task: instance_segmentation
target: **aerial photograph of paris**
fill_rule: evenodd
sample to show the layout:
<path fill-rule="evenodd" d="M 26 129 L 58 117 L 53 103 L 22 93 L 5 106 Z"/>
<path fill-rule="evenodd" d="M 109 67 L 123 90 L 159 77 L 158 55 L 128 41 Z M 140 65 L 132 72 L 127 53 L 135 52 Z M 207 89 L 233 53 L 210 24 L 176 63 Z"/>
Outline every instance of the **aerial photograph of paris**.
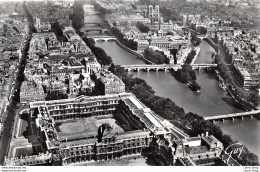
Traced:
<path fill-rule="evenodd" d="M 69 168 L 77 166 L 147 166 L 180 166 L 220 166 L 231 166 L 244 168 L 244 172 L 259 172 L 260 154 L 260 0 L 0 0 L 0 172 L 7 172 L 10 167 L 35 168 L 30 166 L 65 166 Z"/>

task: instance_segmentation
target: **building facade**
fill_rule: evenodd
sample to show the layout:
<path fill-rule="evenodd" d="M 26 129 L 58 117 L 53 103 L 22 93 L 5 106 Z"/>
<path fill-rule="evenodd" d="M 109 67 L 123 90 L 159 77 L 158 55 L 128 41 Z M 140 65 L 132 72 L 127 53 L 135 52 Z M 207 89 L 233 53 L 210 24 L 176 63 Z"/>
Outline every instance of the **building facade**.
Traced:
<path fill-rule="evenodd" d="M 140 53 L 144 52 L 145 49 L 149 47 L 149 42 L 146 40 L 138 40 L 137 47 L 137 51 Z"/>
<path fill-rule="evenodd" d="M 44 142 L 46 145 L 48 151 L 57 157 L 51 161 L 55 161 L 60 165 L 68 165 L 83 162 L 87 162 L 93 160 L 97 161 L 102 160 L 111 160 L 134 154 L 140 154 L 144 148 L 148 147 L 155 136 L 159 136 L 169 138 L 170 131 L 164 129 L 164 127 L 151 110 L 147 108 L 131 93 L 123 93 L 119 94 L 92 97 L 82 96 L 76 98 L 59 100 L 34 102 L 30 104 L 30 114 L 32 121 L 35 120 L 36 126 L 34 130 L 37 134 L 39 141 Z M 128 111 L 129 115 L 133 115 L 135 120 L 140 121 L 140 126 L 134 130 L 121 132 L 111 132 L 105 129 L 98 130 L 98 136 L 85 133 L 62 134 L 55 126 L 58 121 L 64 121 L 74 119 L 83 119 L 87 117 L 102 116 L 109 114 L 113 114 L 120 103 L 122 108 Z M 121 111 L 120 111 L 120 115 L 127 115 Z M 99 131 L 104 131 L 99 139 L 100 133 Z"/>
<path fill-rule="evenodd" d="M 145 9 L 144 13 L 144 17 L 150 19 L 152 24 L 153 23 L 159 22 L 160 18 L 159 4 L 158 6 L 157 4 L 154 9 L 152 5 L 149 5 L 147 9 Z"/>
<path fill-rule="evenodd" d="M 39 84 L 33 81 L 24 81 L 21 86 L 20 97 L 20 103 L 25 103 L 37 101 L 41 101 L 45 100 L 46 94 L 44 92 L 43 87 Z"/>
<path fill-rule="evenodd" d="M 125 92 L 125 85 L 123 81 L 118 77 L 112 73 L 108 71 L 101 71 L 98 73 L 96 73 L 96 77 L 101 83 L 102 90 L 104 95 L 109 94 L 121 93 Z"/>

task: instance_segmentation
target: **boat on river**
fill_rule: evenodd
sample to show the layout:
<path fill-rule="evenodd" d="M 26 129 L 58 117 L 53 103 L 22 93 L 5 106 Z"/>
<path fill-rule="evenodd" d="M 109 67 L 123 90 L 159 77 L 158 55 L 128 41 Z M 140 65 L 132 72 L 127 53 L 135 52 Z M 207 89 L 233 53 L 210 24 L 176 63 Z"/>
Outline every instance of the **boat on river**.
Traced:
<path fill-rule="evenodd" d="M 200 92 L 201 87 L 199 85 L 196 81 L 189 81 L 187 84 L 189 88 L 193 91 Z"/>

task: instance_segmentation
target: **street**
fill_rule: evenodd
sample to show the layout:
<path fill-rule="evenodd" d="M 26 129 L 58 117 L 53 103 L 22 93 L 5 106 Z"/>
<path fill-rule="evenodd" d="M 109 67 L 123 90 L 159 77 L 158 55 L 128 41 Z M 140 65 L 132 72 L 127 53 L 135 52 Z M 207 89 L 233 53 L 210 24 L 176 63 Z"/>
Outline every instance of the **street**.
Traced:
<path fill-rule="evenodd" d="M 29 45 L 31 39 L 31 35 L 28 36 L 26 36 L 26 42 L 27 43 L 23 44 L 22 51 L 22 59 L 19 64 L 17 73 L 15 73 L 14 81 L 12 81 L 16 84 L 12 84 L 12 89 L 15 92 L 11 92 L 10 100 L 10 104 L 7 108 L 6 115 L 5 119 L 3 123 L 3 131 L 2 136 L 0 142 L 0 165 L 4 164 L 5 155 L 6 157 L 9 150 L 10 143 L 13 131 L 13 126 L 15 118 L 15 116 L 18 112 L 20 109 L 19 99 L 20 89 L 21 84 L 23 81 L 23 74 L 26 62 L 26 57 Z"/>

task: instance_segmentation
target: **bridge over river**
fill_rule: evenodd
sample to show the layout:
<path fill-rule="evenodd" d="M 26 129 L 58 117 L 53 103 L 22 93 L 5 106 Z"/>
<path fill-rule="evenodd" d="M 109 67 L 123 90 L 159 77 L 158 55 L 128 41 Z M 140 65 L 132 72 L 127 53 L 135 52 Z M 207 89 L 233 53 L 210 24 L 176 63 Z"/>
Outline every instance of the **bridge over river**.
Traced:
<path fill-rule="evenodd" d="M 105 33 L 103 32 L 107 31 L 107 29 L 103 27 L 101 23 L 99 22 L 87 22 L 89 23 L 84 23 L 84 25 L 80 30 L 80 32 L 85 33 L 93 31 L 98 31 L 96 32 Z"/>
<path fill-rule="evenodd" d="M 214 116 L 204 117 L 204 120 L 210 120 L 214 122 L 216 120 L 222 120 L 224 121 L 226 119 L 230 119 L 234 120 L 234 118 L 239 117 L 243 118 L 242 119 L 246 116 L 254 117 L 252 116 L 254 115 L 258 115 L 260 114 L 260 110 L 256 110 L 252 111 L 248 111 L 246 112 L 237 113 L 222 115 L 218 115 Z"/>
<path fill-rule="evenodd" d="M 93 39 L 95 42 L 100 40 L 103 41 L 114 40 L 118 39 L 114 36 L 109 36 L 103 35 L 105 36 L 88 36 L 88 37 Z"/>
<path fill-rule="evenodd" d="M 139 71 L 141 70 L 148 71 L 152 70 L 157 71 L 162 70 L 166 71 L 172 69 L 176 70 L 175 71 L 183 67 L 182 66 L 181 64 L 139 64 L 137 65 L 120 65 L 127 71 Z M 191 64 L 192 68 L 193 69 L 197 69 L 199 70 L 204 68 L 217 67 L 217 64 Z"/>

